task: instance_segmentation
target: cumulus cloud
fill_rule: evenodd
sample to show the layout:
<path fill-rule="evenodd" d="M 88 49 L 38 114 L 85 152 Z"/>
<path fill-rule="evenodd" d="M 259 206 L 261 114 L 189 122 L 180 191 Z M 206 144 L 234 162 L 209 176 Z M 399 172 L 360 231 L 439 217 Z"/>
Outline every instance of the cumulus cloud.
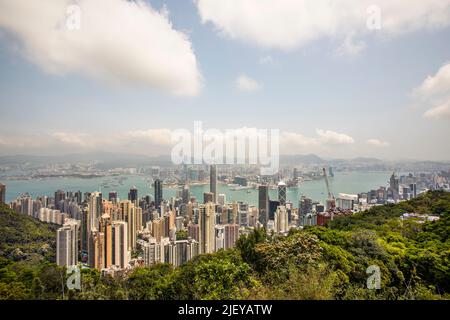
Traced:
<path fill-rule="evenodd" d="M 417 100 L 420 105 L 422 105 L 428 109 L 424 114 L 425 118 L 437 120 L 445 119 L 450 120 L 450 62 L 441 67 L 434 76 L 428 76 L 421 85 L 413 90 L 413 97 Z"/>
<path fill-rule="evenodd" d="M 427 118 L 437 120 L 443 119 L 450 120 L 450 100 L 445 103 L 441 105 L 432 108 L 425 112 L 424 115 Z"/>
<path fill-rule="evenodd" d="M 299 0 L 195 0 L 202 23 L 212 23 L 220 34 L 234 39 L 253 43 L 262 47 L 289 50 L 301 47 L 319 39 L 326 38 L 343 43 L 340 53 L 348 52 L 354 54 L 364 49 L 364 43 L 348 37 L 365 38 L 372 32 L 367 26 L 367 21 L 374 17 L 367 9 L 374 4 L 374 0 L 343 0 L 339 1 L 319 0 L 315 1 Z M 450 25 L 450 0 L 413 0 L 409 1 L 399 0 L 379 0 L 375 3 L 381 11 L 381 28 L 379 32 L 384 35 L 392 36 L 424 29 L 430 30 L 442 28 Z"/>
<path fill-rule="evenodd" d="M 243 74 L 236 79 L 236 84 L 239 90 L 244 91 L 256 91 L 262 88 L 262 84 L 259 83 L 255 80 Z"/>
<path fill-rule="evenodd" d="M 352 144 L 354 143 L 354 139 L 350 136 L 346 134 L 334 132 L 335 131 L 318 129 L 317 128 L 316 132 L 319 137 L 319 141 L 323 143 L 330 144 Z"/>
<path fill-rule="evenodd" d="M 366 143 L 372 146 L 381 147 L 386 147 L 390 146 L 390 143 L 386 141 L 384 141 L 377 139 L 370 139 L 366 141 Z"/>
<path fill-rule="evenodd" d="M 79 0 L 75 2 L 68 0 L 53 0 L 41 1 L 13 0 L 15 1 L 0 1 L 0 28 L 5 30 L 17 40 L 25 57 L 47 72 L 54 74 L 76 73 L 111 83 L 118 84 L 143 86 L 165 91 L 171 94 L 192 96 L 198 94 L 201 88 L 201 76 L 191 42 L 185 34 L 174 29 L 168 18 L 168 12 L 164 7 L 160 13 L 144 1 L 110 0 Z"/>

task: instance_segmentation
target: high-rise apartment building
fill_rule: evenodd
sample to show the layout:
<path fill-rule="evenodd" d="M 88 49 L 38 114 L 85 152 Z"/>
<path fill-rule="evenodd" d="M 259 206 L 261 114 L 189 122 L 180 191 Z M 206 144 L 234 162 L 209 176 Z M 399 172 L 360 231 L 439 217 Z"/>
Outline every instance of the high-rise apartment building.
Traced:
<path fill-rule="evenodd" d="M 57 265 L 62 266 L 70 266 L 78 264 L 78 245 L 79 221 L 70 219 L 66 221 L 66 222 L 62 227 L 57 230 L 56 245 L 56 261 Z"/>
<path fill-rule="evenodd" d="M 227 249 L 234 247 L 235 244 L 239 237 L 239 225 L 235 224 L 228 224 L 224 226 L 224 248 Z"/>
<path fill-rule="evenodd" d="M 199 206 L 199 233 L 200 253 L 211 253 L 215 251 L 215 207 L 213 203 L 207 203 Z"/>

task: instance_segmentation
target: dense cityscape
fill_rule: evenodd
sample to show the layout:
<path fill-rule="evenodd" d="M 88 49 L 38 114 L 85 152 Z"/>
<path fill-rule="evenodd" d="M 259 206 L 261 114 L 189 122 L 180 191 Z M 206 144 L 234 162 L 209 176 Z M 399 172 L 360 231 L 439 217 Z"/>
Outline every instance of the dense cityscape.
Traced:
<path fill-rule="evenodd" d="M 393 172 L 388 185 L 356 194 L 339 193 L 335 198 L 330 181 L 334 178 L 333 167 L 323 168 L 321 175 L 316 172 L 316 179 L 322 179 L 327 196 L 326 204 L 302 195 L 296 204 L 288 201 L 286 196 L 288 188 L 298 188 L 301 181 L 312 174 L 304 175 L 294 166 L 291 175 L 286 174 L 280 181 L 280 174 L 275 176 L 230 176 L 220 173 L 220 166 L 212 165 L 208 169 L 193 170 L 186 165 L 175 171 L 179 174 L 175 197 L 165 198 L 163 192 L 164 181 L 159 167 L 153 167 L 149 181 L 153 184 L 154 194 L 141 196 L 137 187 L 131 187 L 127 199 L 120 199 L 116 191 L 111 191 L 106 194 L 96 191 L 90 192 L 55 190 L 54 197 L 44 195 L 33 198 L 25 193 L 8 204 L 15 212 L 29 216 L 43 222 L 62 226 L 57 231 L 57 264 L 61 266 L 72 266 L 80 264 L 84 267 L 94 268 L 105 274 L 113 274 L 117 272 L 128 272 L 138 266 L 149 266 L 160 263 L 169 263 L 177 268 L 199 254 L 206 254 L 233 247 L 240 236 L 251 233 L 255 228 L 264 228 L 268 234 L 287 235 L 290 229 L 301 229 L 307 226 L 325 226 L 329 221 L 370 209 L 375 206 L 409 200 L 428 190 L 449 190 L 450 172 L 409 174 L 398 176 Z M 217 183 L 228 184 L 235 189 L 253 188 L 258 190 L 258 206 L 241 201 L 228 202 L 226 194 L 217 194 Z M 206 179 L 209 184 L 209 192 L 205 192 L 202 200 L 190 195 L 190 184 L 203 183 Z M 0 184 L 0 198 L 4 203 L 7 186 Z M 269 199 L 269 189 L 276 189 L 277 199 Z M 420 216 L 422 220 L 431 221 L 440 218 L 436 216 Z M 414 213 L 405 213 L 404 218 L 417 217 Z"/>

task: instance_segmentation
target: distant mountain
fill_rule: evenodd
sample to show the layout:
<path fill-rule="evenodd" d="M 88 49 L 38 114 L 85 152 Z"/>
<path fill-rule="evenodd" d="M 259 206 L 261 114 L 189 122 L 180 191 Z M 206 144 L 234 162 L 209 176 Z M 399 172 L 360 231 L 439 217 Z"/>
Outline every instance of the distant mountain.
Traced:
<path fill-rule="evenodd" d="M 321 164 L 326 162 L 325 160 L 314 154 L 308 154 L 306 155 L 281 155 L 280 158 L 280 163 L 283 164 Z"/>
<path fill-rule="evenodd" d="M 71 154 L 51 156 L 23 155 L 0 156 L 0 165 L 19 165 L 32 164 L 36 165 L 43 164 L 74 163 L 90 163 L 95 162 L 101 163 L 102 168 L 152 165 L 166 165 L 171 163 L 169 156 L 163 156 L 151 157 L 143 155 L 114 153 L 87 153 L 85 154 Z"/>

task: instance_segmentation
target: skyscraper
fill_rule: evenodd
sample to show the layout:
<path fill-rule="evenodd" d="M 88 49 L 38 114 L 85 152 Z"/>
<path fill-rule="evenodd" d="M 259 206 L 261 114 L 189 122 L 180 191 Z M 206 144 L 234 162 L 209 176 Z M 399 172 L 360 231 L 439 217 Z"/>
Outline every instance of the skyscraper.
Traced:
<path fill-rule="evenodd" d="M 288 220 L 288 213 L 285 206 L 279 206 L 275 212 L 274 227 L 276 233 L 284 233 L 288 231 L 288 225 L 289 227 Z"/>
<path fill-rule="evenodd" d="M 6 185 L 0 183 L 0 203 L 6 203 Z"/>
<path fill-rule="evenodd" d="M 79 225 L 78 221 L 74 220 L 69 220 L 62 227 L 57 230 L 56 245 L 57 249 L 56 250 L 56 261 L 57 265 L 62 266 L 70 266 L 78 264 L 78 239 Z"/>
<path fill-rule="evenodd" d="M 210 253 L 214 252 L 215 248 L 215 207 L 213 203 L 207 203 L 209 204 L 199 205 L 199 233 L 200 253 Z"/>
<path fill-rule="evenodd" d="M 234 246 L 236 242 L 239 237 L 239 225 L 235 224 L 226 224 L 224 228 L 224 248 L 227 249 L 234 247 Z"/>
<path fill-rule="evenodd" d="M 205 204 L 209 202 L 214 202 L 212 203 L 216 202 L 214 200 L 214 194 L 211 192 L 204 192 L 204 201 L 203 201 Z"/>
<path fill-rule="evenodd" d="M 128 265 L 129 260 L 128 241 L 128 227 L 126 222 L 122 221 L 114 221 L 111 225 L 111 261 L 112 265 L 115 265 L 124 268 Z"/>
<path fill-rule="evenodd" d="M 55 208 L 59 210 L 63 209 L 62 208 L 62 204 L 61 202 L 65 200 L 66 196 L 65 191 L 61 190 L 57 190 L 55 193 Z"/>
<path fill-rule="evenodd" d="M 399 199 L 399 180 L 395 174 L 395 172 L 394 171 L 390 179 L 390 188 L 392 193 L 392 197 L 394 201 L 398 201 Z"/>
<path fill-rule="evenodd" d="M 88 253 L 89 263 L 90 268 L 94 268 L 100 270 L 104 268 L 104 260 L 105 262 L 104 255 L 105 251 L 104 247 L 105 241 L 104 233 L 96 230 L 91 232 L 89 239 L 89 249 Z"/>
<path fill-rule="evenodd" d="M 103 211 L 103 208 L 102 193 L 98 192 L 95 192 L 90 194 L 88 201 L 88 206 L 90 222 L 89 227 L 89 232 L 93 230 L 98 230 L 98 223 Z"/>
<path fill-rule="evenodd" d="M 268 186 L 266 185 L 260 185 L 259 188 L 259 196 L 258 200 L 259 204 L 259 220 L 261 224 L 265 227 L 267 227 L 267 223 L 269 219 L 269 199 Z"/>
<path fill-rule="evenodd" d="M 110 202 L 116 203 L 118 199 L 118 195 L 117 191 L 111 191 L 110 193 L 109 191 L 109 195 L 108 198 Z"/>
<path fill-rule="evenodd" d="M 157 209 L 160 208 L 162 200 L 163 200 L 163 187 L 162 182 L 160 179 L 156 179 L 154 182 L 154 189 L 155 197 L 154 195 L 155 202 L 155 206 Z"/>
<path fill-rule="evenodd" d="M 138 200 L 138 190 L 134 185 L 130 190 L 128 194 L 128 200 L 129 200 L 137 207 L 139 205 Z"/>
<path fill-rule="evenodd" d="M 286 184 L 282 181 L 280 181 L 278 185 L 278 201 L 279 201 L 281 206 L 285 206 L 286 205 L 287 193 L 287 189 Z"/>
<path fill-rule="evenodd" d="M 213 193 L 213 202 L 215 203 L 217 200 L 217 170 L 216 165 L 211 165 L 210 168 L 210 192 Z"/>
<path fill-rule="evenodd" d="M 189 190 L 189 186 L 188 185 L 184 185 L 182 189 L 182 202 L 185 204 L 187 204 L 189 201 L 190 194 Z"/>

